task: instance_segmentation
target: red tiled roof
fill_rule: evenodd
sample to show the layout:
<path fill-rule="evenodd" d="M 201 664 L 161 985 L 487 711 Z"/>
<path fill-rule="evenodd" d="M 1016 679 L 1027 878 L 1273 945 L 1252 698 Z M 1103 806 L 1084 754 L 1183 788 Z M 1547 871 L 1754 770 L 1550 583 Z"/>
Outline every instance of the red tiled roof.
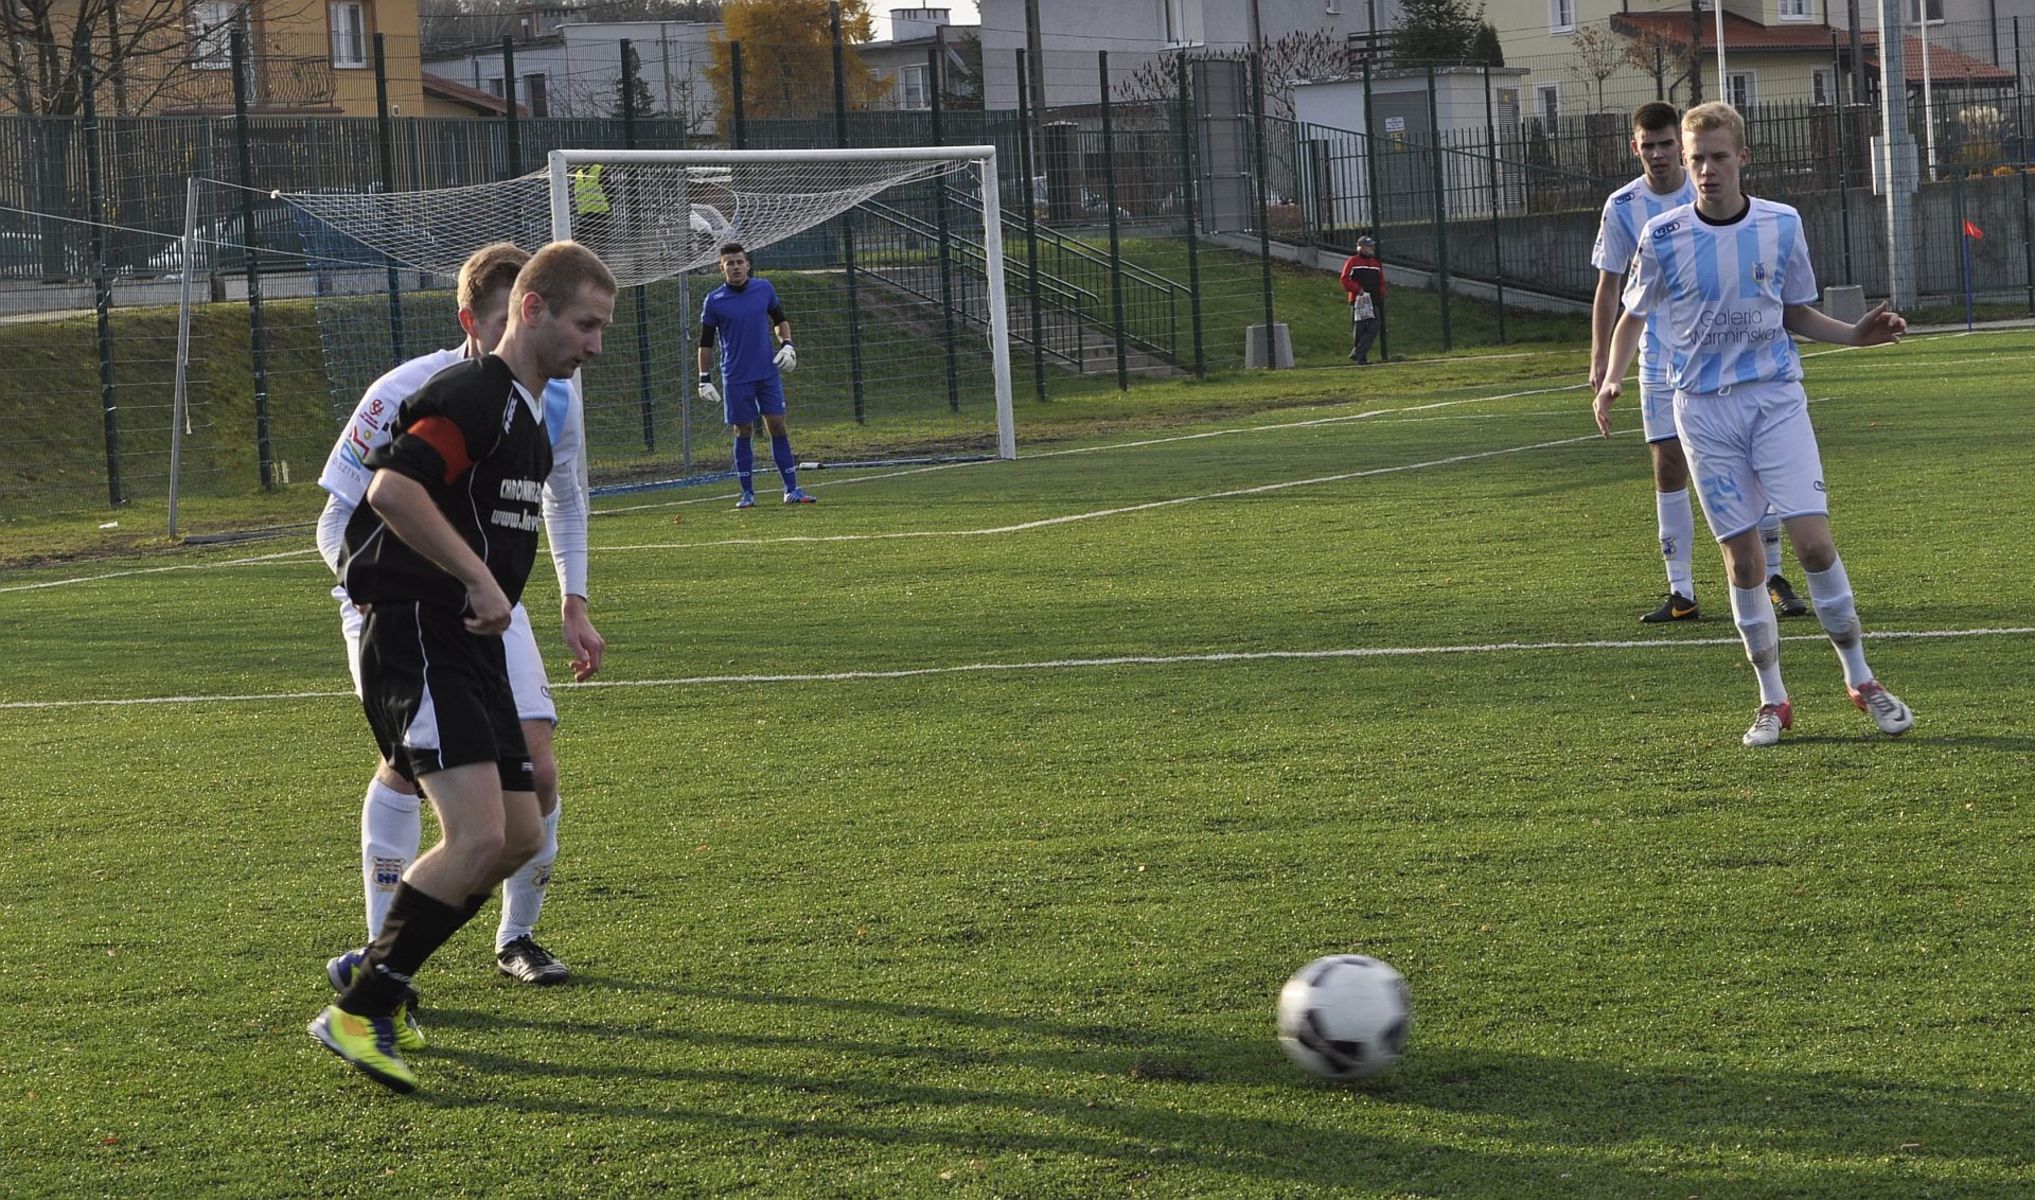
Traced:
<path fill-rule="evenodd" d="M 1941 45 L 1930 46 L 1930 73 L 1933 85 L 1972 83 L 1994 85 L 2013 86 L 2014 71 L 1993 66 L 1983 60 L 1959 53 Z M 1923 80 L 1922 42 L 1918 37 L 1903 35 L 1903 66 L 1908 82 L 1919 85 Z M 1865 56 L 1867 64 L 1876 71 L 1879 66 L 1876 35 L 1868 35 L 1865 40 L 1867 48 Z"/>
<path fill-rule="evenodd" d="M 1727 50 L 1830 50 L 1833 35 L 1843 38 L 1842 32 L 1826 25 L 1811 23 L 1789 23 L 1767 26 L 1727 12 L 1724 17 L 1724 33 Z M 1614 13 L 1610 19 L 1615 30 L 1631 35 L 1651 33 L 1686 44 L 1693 20 L 1687 12 Z M 1701 17 L 1699 48 L 1714 51 L 1716 43 L 1716 23 L 1714 14 L 1706 12 Z"/>
<path fill-rule="evenodd" d="M 425 71 L 422 75 L 422 87 L 426 94 L 459 103 L 483 112 L 500 115 L 506 115 L 507 105 L 505 99 Z M 520 102 L 516 106 L 517 116 L 529 116 L 529 108 Z"/>
<path fill-rule="evenodd" d="M 1727 12 L 1723 20 L 1726 52 L 1809 52 L 1830 54 L 1834 38 L 1840 51 L 1848 45 L 1848 32 L 1824 24 L 1785 23 L 1768 26 Z M 1974 83 L 2012 85 L 2013 72 L 1939 45 L 1930 46 L 1931 77 L 1935 83 Z M 1630 36 L 1653 34 L 1686 45 L 1691 26 L 1691 16 L 1681 12 L 1615 13 L 1610 19 L 1614 29 Z M 1904 71 L 1910 83 L 1922 83 L 1922 51 L 1920 38 L 1904 35 Z M 1715 15 L 1704 13 L 1700 27 L 1699 48 L 1714 55 L 1716 44 Z M 1867 31 L 1862 38 L 1868 65 L 1877 67 L 1878 31 Z"/>

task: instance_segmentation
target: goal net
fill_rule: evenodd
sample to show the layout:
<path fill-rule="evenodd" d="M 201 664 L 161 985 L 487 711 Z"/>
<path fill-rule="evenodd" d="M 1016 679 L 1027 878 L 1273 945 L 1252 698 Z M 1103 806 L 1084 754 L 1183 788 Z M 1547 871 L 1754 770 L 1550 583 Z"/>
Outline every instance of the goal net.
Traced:
<path fill-rule="evenodd" d="M 701 303 L 719 285 L 718 248 L 738 240 L 779 294 L 798 349 L 798 368 L 784 379 L 793 447 L 804 465 L 848 466 L 1015 455 L 995 150 L 978 146 L 825 151 L 552 151 L 546 170 L 495 183 L 404 193 L 281 192 L 304 226 L 303 245 L 319 278 L 319 325 L 335 411 L 347 411 L 372 379 L 400 359 L 458 342 L 452 288 L 460 263 L 481 244 L 504 239 L 530 249 L 564 236 L 589 244 L 613 270 L 622 289 L 601 358 L 584 369 L 590 481 L 598 492 L 712 479 L 732 470 L 732 444 L 719 406 L 702 402 L 695 381 Z"/>

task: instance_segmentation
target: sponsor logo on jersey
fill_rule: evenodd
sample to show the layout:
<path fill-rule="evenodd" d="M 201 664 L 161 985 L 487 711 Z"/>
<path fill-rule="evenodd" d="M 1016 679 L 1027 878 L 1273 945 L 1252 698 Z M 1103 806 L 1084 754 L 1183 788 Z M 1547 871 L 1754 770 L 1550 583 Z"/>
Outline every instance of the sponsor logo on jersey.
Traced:
<path fill-rule="evenodd" d="M 1670 235 L 1681 228 L 1682 222 L 1678 219 L 1655 227 L 1652 236 L 1657 240 Z"/>
<path fill-rule="evenodd" d="M 1630 203 L 1634 198 L 1634 193 L 1628 192 L 1622 192 L 1615 195 L 1613 199 L 1613 204 L 1622 205 Z"/>

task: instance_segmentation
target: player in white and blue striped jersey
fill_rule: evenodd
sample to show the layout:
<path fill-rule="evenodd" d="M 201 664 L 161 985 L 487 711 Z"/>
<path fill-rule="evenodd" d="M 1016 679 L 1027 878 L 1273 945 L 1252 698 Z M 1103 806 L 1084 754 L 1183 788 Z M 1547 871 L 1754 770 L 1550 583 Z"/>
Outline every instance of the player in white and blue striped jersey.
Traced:
<path fill-rule="evenodd" d="M 1695 186 L 1683 166 L 1677 109 L 1658 100 L 1641 106 L 1632 114 L 1630 146 L 1643 174 L 1614 192 L 1605 203 L 1591 260 L 1600 273 L 1592 303 L 1592 351 L 1589 383 L 1593 394 L 1602 385 L 1625 274 L 1636 250 L 1641 229 L 1652 218 L 1696 200 Z M 1689 472 L 1673 421 L 1673 389 L 1667 381 L 1666 357 L 1652 319 L 1643 332 L 1638 357 L 1642 425 L 1653 465 L 1659 544 L 1670 584 L 1661 606 L 1640 616 L 1643 623 L 1693 620 L 1700 616 L 1692 568 L 1694 517 L 1687 488 Z M 1783 616 L 1797 616 L 1808 611 L 1780 571 L 1781 544 L 1779 515 L 1770 509 L 1761 520 L 1761 539 L 1767 553 L 1770 594 Z"/>
<path fill-rule="evenodd" d="M 1912 711 L 1875 678 L 1866 662 L 1852 588 L 1831 536 L 1820 456 L 1801 381 L 1803 368 L 1790 334 L 1843 345 L 1868 346 L 1898 341 L 1907 324 L 1883 303 L 1852 325 L 1836 321 L 1812 306 L 1818 292 L 1800 215 L 1790 206 L 1744 196 L 1739 177 L 1750 157 L 1741 116 L 1726 103 L 1693 107 L 1682 120 L 1686 159 L 1699 195 L 1694 203 L 1660 215 L 1644 225 L 1623 297 L 1627 312 L 1617 325 L 1595 407 L 1599 429 L 1608 436 L 1610 411 L 1649 317 L 1656 318 L 1673 387 L 1676 427 L 1732 583 L 1732 611 L 1759 683 L 1760 709 L 1742 741 L 1749 746 L 1773 745 L 1792 723 L 1792 706 L 1780 674 L 1778 630 L 1756 526 L 1768 503 L 1779 511 L 1804 568 L 1816 614 L 1838 653 L 1850 698 L 1885 733 L 1898 736 L 1913 725 Z"/>

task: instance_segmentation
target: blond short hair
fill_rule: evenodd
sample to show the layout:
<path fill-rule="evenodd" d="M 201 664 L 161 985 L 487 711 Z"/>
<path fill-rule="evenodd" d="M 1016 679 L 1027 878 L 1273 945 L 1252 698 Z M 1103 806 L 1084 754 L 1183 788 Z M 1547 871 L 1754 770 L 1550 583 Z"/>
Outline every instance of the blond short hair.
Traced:
<path fill-rule="evenodd" d="M 1682 117 L 1682 128 L 1685 134 L 1693 134 L 1722 130 L 1730 131 L 1738 149 L 1746 148 L 1746 131 L 1743 117 L 1734 107 L 1727 103 L 1719 101 L 1706 103 L 1692 107 Z"/>
<path fill-rule="evenodd" d="M 511 297 L 511 305 L 519 305 L 526 294 L 534 293 L 542 297 L 548 308 L 557 311 L 573 301 L 589 286 L 612 295 L 619 289 L 611 271 L 591 249 L 575 241 L 550 242 L 532 256 L 517 275 Z"/>
<path fill-rule="evenodd" d="M 479 313 L 493 298 L 507 297 L 524 265 L 531 259 L 529 253 L 511 243 L 504 241 L 489 244 L 477 250 L 465 261 L 458 274 L 456 297 L 459 308 Z"/>

